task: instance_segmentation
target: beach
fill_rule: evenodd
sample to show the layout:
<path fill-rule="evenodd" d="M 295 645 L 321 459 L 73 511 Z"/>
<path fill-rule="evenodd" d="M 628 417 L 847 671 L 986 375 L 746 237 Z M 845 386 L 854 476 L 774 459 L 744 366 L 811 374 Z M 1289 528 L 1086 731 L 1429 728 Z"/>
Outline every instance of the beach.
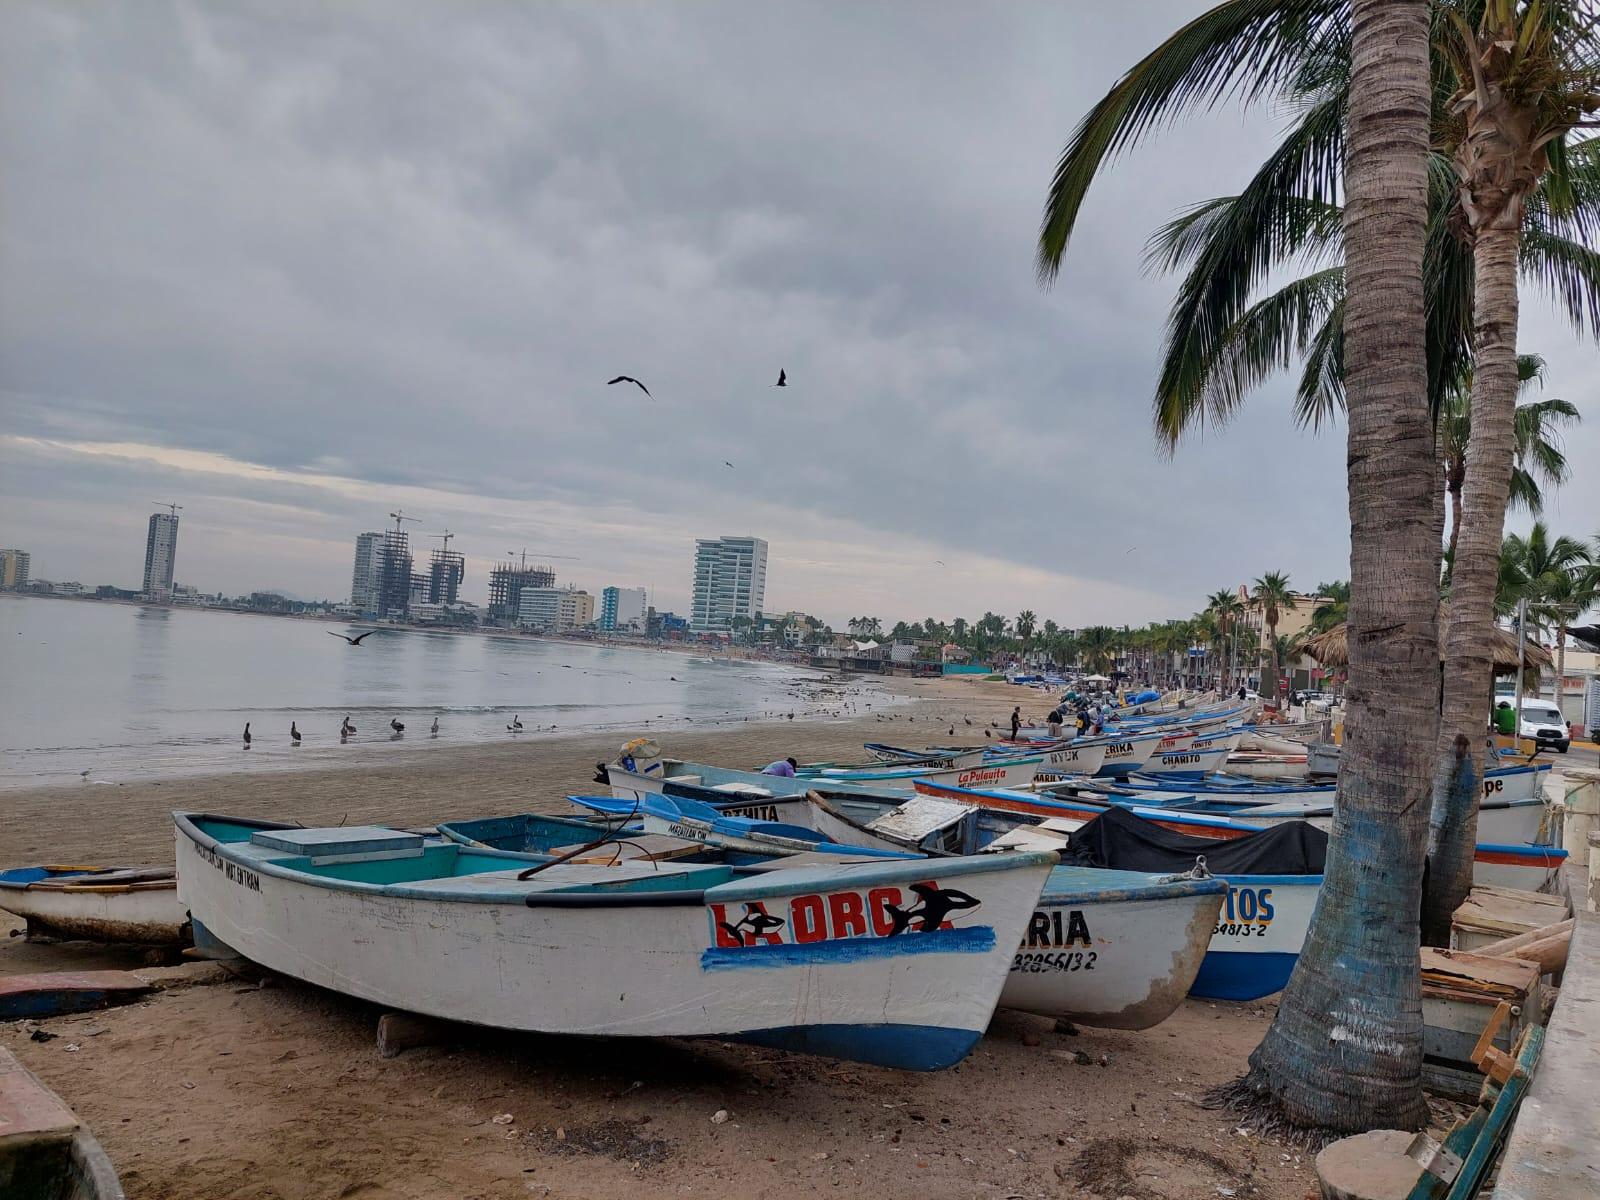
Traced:
<path fill-rule="evenodd" d="M 43 1022 L 55 1039 L 36 1043 L 21 1023 L 0 1024 L 0 1041 L 69 1101 L 101 1139 L 134 1200 L 493 1197 L 616 1197 L 637 1194 L 776 1199 L 869 1191 L 883 1197 L 1049 1196 L 1302 1199 L 1311 1185 L 1309 1157 L 1236 1132 L 1228 1114 L 1200 1107 L 1203 1092 L 1241 1072 L 1272 1007 L 1190 1001 L 1155 1030 L 1057 1032 L 1050 1020 L 1002 1011 L 972 1057 L 951 1072 L 915 1075 L 716 1042 L 542 1038 L 455 1026 L 446 1042 L 382 1060 L 373 1046 L 376 1007 L 269 975 L 237 979 L 192 962 L 164 973 L 200 979 L 127 1007 Z M 566 792 L 591 790 L 593 767 L 623 740 L 610 731 L 462 746 L 428 745 L 342 768 L 228 774 L 9 792 L 0 860 L 171 861 L 170 809 L 187 808 L 302 821 L 426 825 L 443 818 L 562 809 Z M 991 681 L 884 681 L 908 702 L 890 712 L 828 721 L 770 721 L 662 737 L 668 755 L 755 766 L 780 756 L 859 760 L 866 739 L 917 745 L 932 739 L 976 740 L 1020 702 L 1026 715 L 1041 715 L 1046 695 Z M 0 972 L 141 966 L 141 951 L 0 941 Z"/>

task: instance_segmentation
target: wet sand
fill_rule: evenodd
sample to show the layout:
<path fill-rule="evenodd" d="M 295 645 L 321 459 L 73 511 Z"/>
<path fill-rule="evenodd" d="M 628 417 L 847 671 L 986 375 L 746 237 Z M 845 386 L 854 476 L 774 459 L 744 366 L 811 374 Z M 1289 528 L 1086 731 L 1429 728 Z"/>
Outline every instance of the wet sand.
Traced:
<path fill-rule="evenodd" d="M 43 1022 L 55 1039 L 36 1043 L 23 1023 L 0 1024 L 0 1041 L 68 1100 L 95 1131 L 120 1171 L 131 1200 L 291 1200 L 552 1197 L 610 1200 L 647 1195 L 777 1200 L 843 1193 L 920 1200 L 982 1196 L 1301 1200 L 1314 1191 L 1309 1157 L 1235 1132 L 1232 1120 L 1197 1104 L 1203 1091 L 1238 1074 L 1266 1027 L 1271 1006 L 1189 1003 L 1154 1031 L 1057 1033 L 1048 1020 L 1003 1012 L 969 1060 L 948 1073 L 913 1075 L 713 1042 L 597 1041 L 454 1029 L 446 1043 L 381 1060 L 373 1049 L 374 1007 L 269 975 L 266 988 L 235 979 L 166 991 L 126 1008 Z M 448 817 L 563 808 L 564 793 L 589 789 L 593 767 L 622 741 L 613 733 L 472 746 L 426 745 L 374 765 L 3 793 L 0 860 L 171 861 L 170 809 L 179 807 L 302 820 L 425 824 Z M 889 713 L 664 736 L 666 754 L 758 766 L 777 757 L 859 759 L 863 739 L 909 744 L 966 732 L 976 742 L 1020 700 L 1026 717 L 1041 715 L 1049 697 L 1000 684 L 943 680 L 892 683 L 920 702 Z M 137 965 L 139 953 L 84 946 L 29 944 L 0 937 L 0 973 Z"/>

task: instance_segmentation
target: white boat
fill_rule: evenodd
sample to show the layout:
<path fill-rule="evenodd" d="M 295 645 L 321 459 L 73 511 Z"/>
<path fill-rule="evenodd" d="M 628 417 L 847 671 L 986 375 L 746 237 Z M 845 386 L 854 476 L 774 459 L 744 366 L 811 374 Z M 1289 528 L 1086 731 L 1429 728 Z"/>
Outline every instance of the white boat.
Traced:
<path fill-rule="evenodd" d="M 63 866 L 45 865 L 0 870 L 0 908 L 25 919 L 28 935 L 45 934 L 63 938 L 150 945 L 176 945 L 188 941 L 188 921 L 184 907 L 178 900 L 174 872 L 168 868 Z"/>
<path fill-rule="evenodd" d="M 1141 774 L 1149 776 L 1203 776 L 1218 770 L 1228 760 L 1229 750 L 1225 741 L 1212 749 L 1192 749 L 1164 752 L 1153 757 L 1141 770 Z"/>
<path fill-rule="evenodd" d="M 1222 768 L 1227 774 L 1260 780 L 1286 780 L 1306 777 L 1308 770 L 1308 755 L 1303 752 L 1298 754 L 1255 751 L 1238 751 L 1228 756 Z"/>
<path fill-rule="evenodd" d="M 1215 879 L 1179 879 L 1146 873 L 1058 866 L 1049 876 L 1021 946 L 1015 955 L 999 1002 L 1002 1007 L 1109 1028 L 1144 1029 L 1163 1021 L 1182 1002 L 1203 966 L 1227 887 Z"/>
<path fill-rule="evenodd" d="M 987 1025 L 1055 857 L 1028 852 L 967 858 L 860 861 L 742 876 L 727 865 L 623 862 L 611 867 L 565 865 L 382 828 L 306 829 L 244 819 L 175 812 L 178 893 L 193 917 L 197 945 L 245 957 L 296 979 L 400 1010 L 500 1028 L 575 1035 L 727 1038 L 907 1069 L 939 1069 L 965 1058 Z"/>
<path fill-rule="evenodd" d="M 1325 725 L 1324 721 L 1304 721 L 1300 722 L 1253 726 L 1244 731 L 1243 747 L 1273 752 L 1304 752 L 1306 744 L 1320 736 Z"/>
<path fill-rule="evenodd" d="M 957 786 L 983 786 L 1025 787 L 1032 783 L 1042 762 L 1037 755 L 988 762 L 953 770 L 917 768 L 887 769 L 880 771 L 827 772 L 805 777 L 779 776 L 674 759 L 624 760 L 606 764 L 605 772 L 614 797 L 633 800 L 649 794 L 661 794 L 666 783 L 671 782 L 738 792 L 752 798 L 802 795 L 815 786 L 882 793 L 909 791 L 918 779 L 931 779 Z"/>
<path fill-rule="evenodd" d="M 1092 776 L 1098 773 L 1105 761 L 1108 745 L 1104 742 L 1085 742 L 1061 745 L 1037 752 L 1042 760 L 1036 776 Z"/>

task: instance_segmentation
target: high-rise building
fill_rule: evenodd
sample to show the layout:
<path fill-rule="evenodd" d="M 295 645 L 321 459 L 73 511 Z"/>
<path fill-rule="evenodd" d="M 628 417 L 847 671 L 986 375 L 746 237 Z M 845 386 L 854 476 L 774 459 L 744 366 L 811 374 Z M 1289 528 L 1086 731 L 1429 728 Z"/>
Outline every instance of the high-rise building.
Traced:
<path fill-rule="evenodd" d="M 142 592 L 147 599 L 164 601 L 170 598 L 173 584 L 179 517 L 173 512 L 152 514 L 149 520 Z"/>
<path fill-rule="evenodd" d="M 520 563 L 507 562 L 491 570 L 487 616 L 489 623 L 508 625 L 518 622 L 520 618 L 520 596 L 523 589 L 532 587 L 543 588 L 554 587 L 556 574 L 551 567 L 544 565 L 528 566 L 525 560 Z"/>
<path fill-rule="evenodd" d="M 718 539 L 700 539 L 696 543 L 690 626 L 694 632 L 728 632 L 735 618 L 753 619 L 763 609 L 769 544 L 762 538 L 725 536 Z"/>
<path fill-rule="evenodd" d="M 464 578 L 464 557 L 460 552 L 437 548 L 431 552 L 428 600 L 434 604 L 456 604 L 459 586 Z"/>
<path fill-rule="evenodd" d="M 379 549 L 379 579 L 377 613 L 378 617 L 403 616 L 408 611 L 412 594 L 413 558 L 409 551 L 408 536 L 402 529 L 384 531 Z"/>
<path fill-rule="evenodd" d="M 376 616 L 381 580 L 381 550 L 384 534 L 380 532 L 368 532 L 357 535 L 350 598 L 351 606 L 364 614 Z"/>
<path fill-rule="evenodd" d="M 31 557 L 28 552 L 16 549 L 0 549 L 0 590 L 21 590 L 26 588 L 29 578 Z"/>
<path fill-rule="evenodd" d="M 602 590 L 598 624 L 600 630 L 613 631 L 644 627 L 647 593 L 644 587 L 624 588 L 609 586 Z"/>
<path fill-rule="evenodd" d="M 524 586 L 519 593 L 518 623 L 528 627 L 551 632 L 558 632 L 589 625 L 594 621 L 594 597 L 570 585 L 565 588 Z"/>

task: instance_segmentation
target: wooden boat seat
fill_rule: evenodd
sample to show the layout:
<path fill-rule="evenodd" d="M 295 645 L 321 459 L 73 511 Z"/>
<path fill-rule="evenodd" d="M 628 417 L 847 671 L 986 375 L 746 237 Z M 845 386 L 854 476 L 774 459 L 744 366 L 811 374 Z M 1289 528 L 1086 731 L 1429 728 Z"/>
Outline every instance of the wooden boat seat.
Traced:
<path fill-rule="evenodd" d="M 0 1046 L 0 1151 L 9 1151 L 31 1145 L 69 1142 L 80 1127 L 79 1119 L 60 1099 L 26 1070 L 8 1050 Z"/>
<path fill-rule="evenodd" d="M 314 864 L 348 861 L 357 856 L 364 859 L 421 855 L 425 839 L 418 834 L 372 826 L 337 828 L 264 830 L 255 832 L 250 839 L 252 845 L 293 855 L 307 856 Z"/>
<path fill-rule="evenodd" d="M 410 886 L 414 891 L 443 896 L 483 893 L 560 891 L 675 890 L 707 886 L 731 878 L 728 868 L 719 865 L 703 866 L 671 865 L 639 860 L 630 860 L 612 866 L 569 863 L 559 865 L 520 882 L 516 876 L 527 867 L 444 878 L 414 881 Z"/>
<path fill-rule="evenodd" d="M 956 825 L 973 812 L 972 807 L 961 803 L 919 796 L 880 816 L 868 824 L 867 828 L 890 838 L 917 844 L 927 837 Z"/>

